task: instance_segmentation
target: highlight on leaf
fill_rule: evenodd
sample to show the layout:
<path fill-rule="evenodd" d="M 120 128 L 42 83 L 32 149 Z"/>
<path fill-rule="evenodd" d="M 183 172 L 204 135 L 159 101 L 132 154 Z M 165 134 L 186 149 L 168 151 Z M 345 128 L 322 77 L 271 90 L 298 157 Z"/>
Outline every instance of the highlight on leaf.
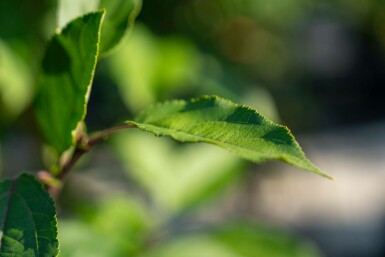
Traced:
<path fill-rule="evenodd" d="M 266 118 L 250 107 L 238 105 L 228 100 L 215 96 L 205 96 L 200 98 L 184 101 L 183 100 L 167 102 L 150 107 L 140 114 L 135 121 L 128 121 L 127 123 L 154 134 L 158 136 L 169 136 L 175 140 L 182 142 L 203 142 L 217 145 L 226 149 L 245 159 L 258 163 L 270 160 L 279 160 L 330 179 L 331 176 L 322 171 L 309 161 L 299 145 L 287 127 L 276 124 Z"/>
<path fill-rule="evenodd" d="M 57 22 L 59 28 L 64 27 L 68 22 L 77 17 L 89 12 L 94 12 L 102 9 L 106 10 L 106 15 L 102 27 L 100 47 L 100 54 L 104 55 L 111 52 L 112 50 L 116 48 L 125 36 L 131 29 L 142 5 L 142 0 L 59 0 L 57 12 Z"/>
<path fill-rule="evenodd" d="M 84 120 L 87 109 L 87 104 L 98 56 L 101 26 L 105 11 L 90 13 L 74 20 L 70 23 L 59 33 L 55 35 L 49 43 L 44 57 L 42 63 L 42 68 L 40 76 L 38 80 L 38 91 L 35 106 L 35 110 L 39 126 L 46 141 L 50 145 L 55 149 L 58 155 L 62 154 L 66 150 L 74 143 L 72 133 L 76 128 L 78 124 Z"/>

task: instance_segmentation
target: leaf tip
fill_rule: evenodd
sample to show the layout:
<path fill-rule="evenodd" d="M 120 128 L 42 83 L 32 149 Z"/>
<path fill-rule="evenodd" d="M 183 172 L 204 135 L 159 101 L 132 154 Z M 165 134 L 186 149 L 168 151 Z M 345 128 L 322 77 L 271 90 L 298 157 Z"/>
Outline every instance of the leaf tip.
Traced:
<path fill-rule="evenodd" d="M 317 167 L 309 161 L 309 162 L 311 166 L 311 168 L 305 168 L 305 169 L 314 173 L 324 178 L 334 181 L 334 177 L 326 172 L 325 172 L 319 168 Z"/>
<path fill-rule="evenodd" d="M 316 173 L 323 177 L 332 181 L 335 181 L 334 177 L 327 173 L 320 170 L 319 171 L 321 172 Z"/>

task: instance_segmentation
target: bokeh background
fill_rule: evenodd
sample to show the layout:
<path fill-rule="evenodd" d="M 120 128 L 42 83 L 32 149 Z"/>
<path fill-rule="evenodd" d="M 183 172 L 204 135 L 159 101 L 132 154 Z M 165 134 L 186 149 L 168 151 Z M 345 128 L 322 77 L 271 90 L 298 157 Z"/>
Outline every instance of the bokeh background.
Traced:
<path fill-rule="evenodd" d="M 276 0 L 145 0 L 134 28 L 116 51 L 98 63 L 86 121 L 89 132 L 110 127 L 135 116 L 140 110 L 157 101 L 215 94 L 255 108 L 271 119 L 289 126 L 309 157 L 315 164 L 335 177 L 333 182 L 279 163 L 250 164 L 212 146 L 197 144 L 184 145 L 136 131 L 123 132 L 111 137 L 109 141 L 99 145 L 81 161 L 69 179 L 58 202 L 61 245 L 61 256 L 206 256 L 210 257 L 277 256 L 385 257 L 385 2 L 378 0 L 353 1 Z M 46 44 L 56 27 L 58 3 L 52 0 L 19 1 L 1 0 L 0 5 L 0 171 L 3 178 L 13 176 L 22 171 L 36 172 L 45 166 L 47 155 L 34 120 L 33 108 L 35 81 Z"/>

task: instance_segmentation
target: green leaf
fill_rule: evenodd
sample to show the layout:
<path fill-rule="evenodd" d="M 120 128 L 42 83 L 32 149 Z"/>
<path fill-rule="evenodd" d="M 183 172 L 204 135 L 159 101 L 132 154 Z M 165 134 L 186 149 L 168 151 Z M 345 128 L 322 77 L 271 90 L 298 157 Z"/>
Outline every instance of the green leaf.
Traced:
<path fill-rule="evenodd" d="M 72 145 L 74 141 L 72 133 L 76 128 L 78 124 L 84 120 L 86 113 L 88 99 L 98 55 L 99 44 L 101 25 L 104 15 L 104 11 L 88 14 L 73 21 L 58 34 L 53 37 L 48 46 L 42 64 L 42 69 L 40 77 L 38 81 L 38 94 L 36 102 L 36 109 L 37 119 L 43 134 L 48 144 L 52 145 L 59 155 Z"/>
<path fill-rule="evenodd" d="M 54 203 L 41 184 L 31 175 L 23 174 L 16 179 L 10 180 L 6 180 L 0 183 L 0 256 L 25 256 L 32 257 L 37 256 L 41 257 L 45 256 L 48 257 L 57 256 L 58 252 L 57 225 Z"/>
<path fill-rule="evenodd" d="M 142 0 L 101 0 L 100 4 L 100 8 L 104 8 L 107 10 L 106 17 L 105 21 L 102 28 L 101 49 L 101 53 L 110 52 L 113 48 L 119 44 L 127 31 L 133 26 L 135 19 L 139 13 L 141 8 Z"/>
<path fill-rule="evenodd" d="M 101 54 L 109 52 L 118 45 L 126 33 L 132 26 L 141 8 L 142 3 L 141 0 L 60 0 L 58 10 L 58 26 L 62 27 L 71 20 L 90 11 L 97 11 L 100 9 L 106 9 L 106 16 L 102 27 L 100 51 Z"/>
<path fill-rule="evenodd" d="M 153 133 L 158 136 L 169 136 L 178 141 L 185 142 L 204 142 L 214 144 L 227 149 L 245 159 L 259 163 L 273 159 L 280 160 L 303 169 L 313 172 L 324 177 L 331 178 L 330 176 L 319 169 L 308 160 L 288 128 L 274 123 L 263 116 L 256 111 L 248 107 L 235 104 L 228 100 L 222 99 L 218 97 L 207 97 L 207 96 L 187 101 L 174 101 L 156 105 L 147 109 L 137 117 L 136 121 L 126 122 L 139 128 Z"/>

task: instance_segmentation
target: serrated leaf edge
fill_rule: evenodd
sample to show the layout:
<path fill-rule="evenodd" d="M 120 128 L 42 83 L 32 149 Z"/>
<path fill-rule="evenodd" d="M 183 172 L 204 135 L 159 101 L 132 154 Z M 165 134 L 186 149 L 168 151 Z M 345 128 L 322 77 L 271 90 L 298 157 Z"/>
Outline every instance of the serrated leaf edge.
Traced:
<path fill-rule="evenodd" d="M 153 109 L 158 107 L 168 105 L 179 104 L 194 103 L 203 100 L 211 100 L 220 101 L 229 104 L 233 105 L 237 108 L 242 108 L 253 112 L 257 115 L 261 117 L 266 122 L 270 125 L 273 125 L 281 128 L 285 130 L 291 138 L 301 154 L 304 156 L 305 160 L 301 160 L 301 162 L 306 163 L 311 166 L 311 169 L 305 169 L 328 179 L 333 180 L 334 178 L 330 175 L 320 169 L 308 160 L 306 156 L 301 147 L 288 127 L 275 123 L 256 110 L 248 106 L 244 105 L 237 104 L 230 100 L 222 98 L 216 95 L 208 96 L 210 95 L 203 95 L 203 96 L 192 99 L 188 101 L 180 99 L 166 101 L 162 103 L 158 103 L 151 105 L 143 111 L 139 113 L 137 117 L 140 117 L 151 111 Z M 204 138 L 194 135 L 194 137 L 201 138 L 208 142 L 219 146 L 228 145 L 234 146 L 233 145 L 224 143 L 220 141 Z M 141 129 L 155 134 L 154 132 L 147 129 L 142 126 L 140 122 L 132 121 L 126 121 L 125 123 L 129 124 Z M 169 136 L 175 140 L 180 141 L 181 140 L 172 136 L 160 133 L 157 134 L 157 136 Z M 296 166 L 291 163 L 287 162 L 285 158 L 281 158 L 279 159 L 291 165 Z M 225 148 L 231 152 L 231 149 Z M 178 132 L 186 133 L 182 131 L 178 131 Z M 167 127 L 161 127 L 167 129 Z M 156 125 L 160 128 L 161 126 Z"/>
<path fill-rule="evenodd" d="M 84 16 L 100 13 L 102 14 L 99 24 L 98 29 L 98 38 L 96 46 L 96 53 L 94 57 L 94 63 L 91 74 L 89 83 L 88 83 L 87 87 L 87 91 L 85 95 L 85 99 L 83 109 L 83 113 L 81 118 L 75 127 L 71 132 L 72 138 L 72 144 L 75 145 L 77 140 L 76 135 L 76 131 L 79 124 L 83 122 L 87 114 L 87 108 L 89 99 L 91 92 L 92 84 L 94 77 L 95 72 L 98 61 L 100 47 L 101 31 L 102 25 L 105 17 L 106 11 L 104 8 L 99 11 L 95 12 L 90 12 L 80 17 L 82 18 L 86 17 Z"/>

